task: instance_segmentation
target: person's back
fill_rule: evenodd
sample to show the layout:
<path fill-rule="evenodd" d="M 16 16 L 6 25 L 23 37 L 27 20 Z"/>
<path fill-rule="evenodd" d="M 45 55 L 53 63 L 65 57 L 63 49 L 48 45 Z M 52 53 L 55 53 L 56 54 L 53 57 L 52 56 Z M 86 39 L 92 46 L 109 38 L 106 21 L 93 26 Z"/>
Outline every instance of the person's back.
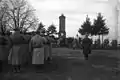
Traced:
<path fill-rule="evenodd" d="M 44 63 L 44 45 L 45 41 L 43 37 L 41 36 L 43 35 L 39 35 L 38 31 L 37 34 L 32 37 L 30 43 L 30 51 L 32 54 L 32 64 L 35 64 L 37 69 L 40 68 L 40 65 L 42 67 Z M 38 71 L 39 70 L 37 70 L 37 71 Z"/>
<path fill-rule="evenodd" d="M 25 42 L 21 44 L 23 45 L 21 45 L 19 53 L 20 53 L 21 64 L 24 65 L 27 63 L 29 63 L 31 57 L 29 56 L 31 56 L 29 52 L 29 42 L 31 38 L 29 35 L 25 34 L 23 34 L 24 41 Z"/>
<path fill-rule="evenodd" d="M 34 47 L 42 47 L 44 42 L 43 36 L 42 38 L 41 36 L 37 34 L 31 38 L 33 48 Z"/>
<path fill-rule="evenodd" d="M 5 44 L 6 44 L 4 36 L 0 34 L 0 74 L 2 71 L 2 67 L 4 58 L 3 60 L 3 58 L 6 50 L 5 49 Z"/>
<path fill-rule="evenodd" d="M 15 30 L 15 32 L 10 36 L 12 45 L 10 52 L 9 57 L 8 57 L 10 62 L 8 63 L 12 64 L 13 68 L 13 71 L 16 72 L 20 72 L 21 60 L 20 62 L 21 56 L 20 58 L 21 54 L 21 52 L 20 54 L 22 44 L 25 42 L 23 35 L 21 34 L 19 30 Z"/>

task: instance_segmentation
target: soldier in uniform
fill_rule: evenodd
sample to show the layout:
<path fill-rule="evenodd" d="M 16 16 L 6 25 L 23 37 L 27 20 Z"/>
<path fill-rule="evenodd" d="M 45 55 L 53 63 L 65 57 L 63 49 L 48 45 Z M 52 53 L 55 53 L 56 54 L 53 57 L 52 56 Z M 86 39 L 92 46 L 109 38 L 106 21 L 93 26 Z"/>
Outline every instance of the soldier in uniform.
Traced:
<path fill-rule="evenodd" d="M 91 46 L 92 42 L 91 39 L 88 38 L 88 34 L 86 34 L 84 39 L 82 41 L 83 53 L 86 60 L 88 60 L 88 54 L 92 53 L 91 52 Z"/>

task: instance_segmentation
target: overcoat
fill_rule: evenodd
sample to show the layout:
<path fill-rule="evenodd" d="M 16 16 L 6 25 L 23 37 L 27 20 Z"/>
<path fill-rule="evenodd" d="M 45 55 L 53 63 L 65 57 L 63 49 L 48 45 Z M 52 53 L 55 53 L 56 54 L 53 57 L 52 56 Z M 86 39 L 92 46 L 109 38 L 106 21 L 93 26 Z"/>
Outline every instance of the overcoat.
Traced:
<path fill-rule="evenodd" d="M 32 53 L 32 64 L 44 64 L 44 42 L 45 42 L 43 38 L 42 36 L 41 38 L 41 36 L 37 34 L 31 38 L 30 45 Z"/>
<path fill-rule="evenodd" d="M 91 46 L 92 42 L 91 39 L 87 38 L 84 38 L 82 42 L 83 52 L 83 54 L 90 54 L 91 52 Z"/>
<path fill-rule="evenodd" d="M 20 60 L 21 64 L 31 63 L 31 54 L 29 52 L 29 42 L 31 37 L 28 35 L 23 35 L 24 39 L 26 42 L 22 44 L 21 43 L 20 50 Z"/>
<path fill-rule="evenodd" d="M 7 60 L 8 58 L 9 53 L 9 49 L 8 44 L 9 46 L 9 41 L 7 37 L 5 36 L 1 36 L 0 34 L 0 60 Z"/>

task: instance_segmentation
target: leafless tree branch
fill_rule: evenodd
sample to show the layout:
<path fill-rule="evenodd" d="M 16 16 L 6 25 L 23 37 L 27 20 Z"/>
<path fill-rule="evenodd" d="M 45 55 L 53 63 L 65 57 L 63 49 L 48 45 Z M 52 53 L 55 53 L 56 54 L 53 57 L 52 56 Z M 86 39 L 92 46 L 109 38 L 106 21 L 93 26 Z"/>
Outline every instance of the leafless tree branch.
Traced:
<path fill-rule="evenodd" d="M 21 30 L 25 28 L 27 30 L 30 28 L 35 27 L 35 24 L 37 24 L 37 19 L 34 14 L 34 12 L 35 10 L 31 8 L 25 0 L 8 0 L 7 3 L 4 3 L 4 7 L 6 4 L 6 6 L 10 6 L 8 7 L 7 8 L 5 13 L 6 18 L 7 16 L 6 20 L 7 26 L 8 26 L 12 29 L 17 28 L 21 29 Z M 2 16 L 0 13 L 0 18 L 5 16 L 4 15 L 4 13 Z"/>

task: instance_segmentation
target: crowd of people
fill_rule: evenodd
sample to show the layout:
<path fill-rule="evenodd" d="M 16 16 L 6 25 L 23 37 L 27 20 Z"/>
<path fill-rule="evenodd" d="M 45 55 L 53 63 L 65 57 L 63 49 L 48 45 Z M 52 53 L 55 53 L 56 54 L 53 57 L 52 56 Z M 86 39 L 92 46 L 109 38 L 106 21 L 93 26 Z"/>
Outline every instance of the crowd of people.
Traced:
<path fill-rule="evenodd" d="M 19 32 L 21 31 L 17 30 L 16 29 L 14 33 L 10 35 L 10 34 L 5 35 L 1 34 L 0 37 L 0 72 L 2 72 L 2 65 L 4 60 L 8 60 L 8 64 L 11 64 L 12 66 L 12 72 L 20 72 L 22 64 L 23 65 L 25 65 L 31 63 L 29 64 L 34 64 L 36 68 L 36 69 L 40 68 L 42 69 L 45 62 L 47 61 L 51 61 L 52 59 L 52 43 L 54 40 L 52 36 L 44 35 L 41 33 L 40 35 L 40 32 L 37 32 L 31 35 L 21 33 Z"/>
<path fill-rule="evenodd" d="M 43 34 L 39 32 L 37 32 L 31 35 L 26 34 L 22 33 L 21 34 L 19 30 L 15 30 L 15 32 L 14 33 L 10 35 L 10 34 L 5 35 L 1 34 L 0 37 L 0 72 L 2 72 L 2 65 L 4 60 L 8 60 L 8 64 L 11 64 L 12 66 L 12 72 L 19 72 L 21 71 L 21 67 L 22 65 L 31 64 L 35 65 L 35 66 L 38 72 L 38 69 L 43 69 L 43 67 L 46 61 L 47 62 L 48 62 L 52 60 L 52 44 L 55 40 L 53 36 Z M 82 40 L 81 44 L 83 51 L 84 56 L 86 60 L 88 60 L 88 56 L 91 52 L 91 47 L 92 43 L 91 39 L 89 39 L 87 34 L 86 34 L 84 39 Z M 76 47 L 75 46 L 80 43 L 78 41 L 76 44 L 76 40 L 73 41 L 74 45 L 72 46 Z M 58 46 L 60 42 L 60 38 L 58 41 Z"/>

